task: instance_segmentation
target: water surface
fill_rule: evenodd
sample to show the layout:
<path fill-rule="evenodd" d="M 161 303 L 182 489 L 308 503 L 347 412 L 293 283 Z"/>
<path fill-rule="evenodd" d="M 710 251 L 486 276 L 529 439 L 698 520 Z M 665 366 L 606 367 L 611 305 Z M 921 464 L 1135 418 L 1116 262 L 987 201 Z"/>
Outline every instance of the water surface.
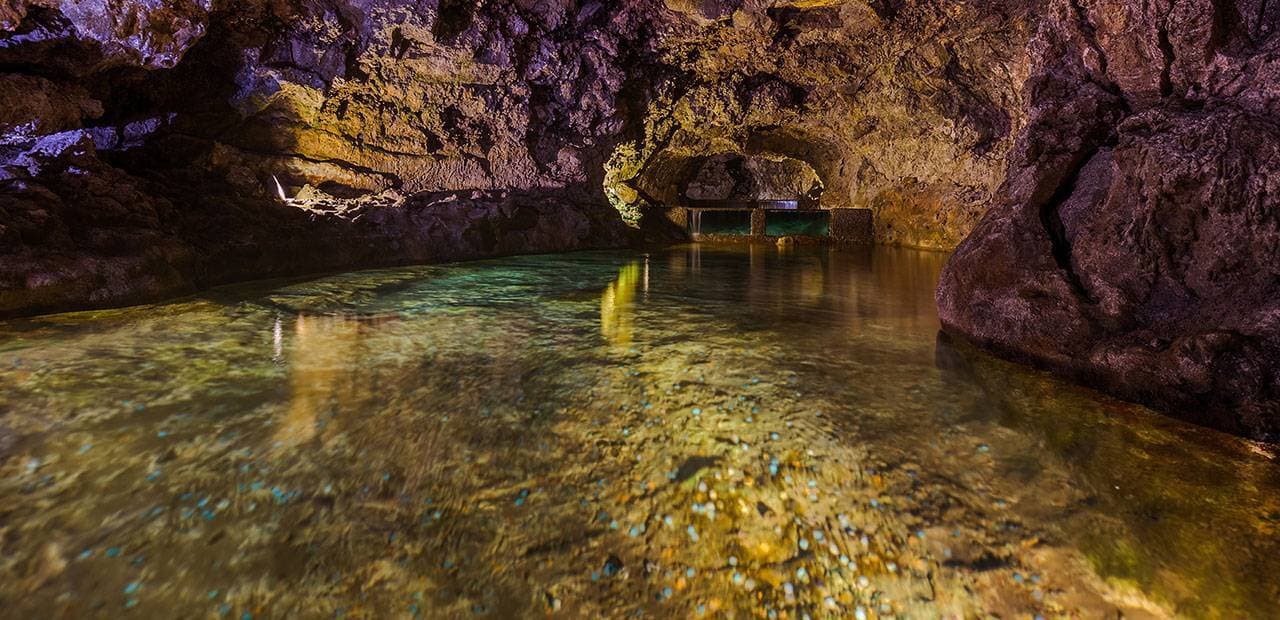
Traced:
<path fill-rule="evenodd" d="M 533 617 L 551 612 L 570 617 L 1102 617 L 1280 617 L 1280 468 L 1269 448 L 1174 421 L 983 355 L 939 336 L 932 292 L 945 255 L 893 250 L 689 246 L 661 252 L 582 253 L 356 273 L 227 288 L 177 303 L 0 323 L 0 615 L 15 617 Z"/>

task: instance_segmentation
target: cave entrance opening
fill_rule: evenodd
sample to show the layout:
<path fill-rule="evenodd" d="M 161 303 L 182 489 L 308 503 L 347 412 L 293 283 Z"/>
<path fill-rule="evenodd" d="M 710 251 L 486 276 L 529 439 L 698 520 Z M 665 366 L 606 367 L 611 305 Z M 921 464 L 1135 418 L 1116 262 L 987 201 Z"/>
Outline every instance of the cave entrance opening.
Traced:
<path fill-rule="evenodd" d="M 838 171 L 821 142 L 773 140 L 770 144 L 759 141 L 750 148 L 688 152 L 687 146 L 669 148 L 644 158 L 634 149 L 620 149 L 610 161 L 605 178 L 605 194 L 626 223 L 656 238 L 735 242 L 748 241 L 867 244 L 874 238 L 870 210 L 850 207 L 838 175 L 832 187 L 828 176 Z"/>
<path fill-rule="evenodd" d="M 677 193 L 688 213 L 687 231 L 694 239 L 727 238 L 808 237 L 823 238 L 830 236 L 830 213 L 819 208 L 825 185 L 816 170 L 808 162 L 784 155 L 770 154 L 745 155 L 738 153 L 724 153 L 695 159 L 684 168 L 685 176 L 678 181 Z"/>
<path fill-rule="evenodd" d="M 703 158 L 690 167 L 688 176 L 679 180 L 678 193 L 686 207 L 701 209 L 743 209 L 760 208 L 774 210 L 814 209 L 818 207 L 825 187 L 819 175 L 809 163 L 792 157 L 775 155 L 744 155 L 736 153 L 725 153 Z"/>

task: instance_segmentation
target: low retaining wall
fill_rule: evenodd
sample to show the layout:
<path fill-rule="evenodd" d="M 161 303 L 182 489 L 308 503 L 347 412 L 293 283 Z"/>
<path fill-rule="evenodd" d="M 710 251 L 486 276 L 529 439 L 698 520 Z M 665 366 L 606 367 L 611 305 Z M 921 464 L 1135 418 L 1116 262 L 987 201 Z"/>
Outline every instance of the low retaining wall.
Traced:
<path fill-rule="evenodd" d="M 747 209 L 719 208 L 711 209 L 700 207 L 675 207 L 663 209 L 663 215 L 668 221 L 686 230 L 696 241 L 775 241 L 781 238 L 792 238 L 809 242 L 831 243 L 853 245 L 871 245 L 874 241 L 873 217 L 871 209 L 859 208 L 804 210 L 782 209 L 778 210 L 761 207 Z M 774 214 L 828 213 L 828 233 L 824 235 L 768 235 L 769 216 Z M 742 234 L 718 232 L 696 233 L 691 229 L 699 218 L 692 217 L 695 211 L 708 212 L 741 212 L 744 216 L 749 213 L 749 234 L 744 223 Z"/>

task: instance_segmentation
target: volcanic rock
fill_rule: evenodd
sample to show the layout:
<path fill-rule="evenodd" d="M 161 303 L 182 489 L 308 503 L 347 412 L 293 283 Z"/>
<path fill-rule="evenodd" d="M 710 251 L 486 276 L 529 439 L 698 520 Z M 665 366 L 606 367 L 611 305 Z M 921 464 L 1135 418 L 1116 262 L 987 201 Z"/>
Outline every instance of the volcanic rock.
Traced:
<path fill-rule="evenodd" d="M 1280 8 L 1247 2 L 1090 3 L 1056 0 L 1033 43 L 1033 75 L 1028 84 L 1028 124 L 1018 138 L 1000 200 L 948 263 L 937 295 L 944 328 L 1015 359 L 1037 363 L 1122 396 L 1161 407 L 1193 421 L 1261 439 L 1280 439 L 1280 215 L 1275 198 L 1280 187 L 1280 126 L 1275 123 L 1280 82 L 1275 80 L 1280 40 L 1273 35 L 1280 20 Z"/>

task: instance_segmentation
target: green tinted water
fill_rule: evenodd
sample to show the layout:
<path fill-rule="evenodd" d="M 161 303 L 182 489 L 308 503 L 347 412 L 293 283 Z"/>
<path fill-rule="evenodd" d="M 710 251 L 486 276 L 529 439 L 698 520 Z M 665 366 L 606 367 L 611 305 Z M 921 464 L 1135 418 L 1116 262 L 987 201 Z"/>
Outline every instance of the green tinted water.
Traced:
<path fill-rule="evenodd" d="M 768 617 L 1111 616 L 1278 617 L 1280 606 L 1280 468 L 1268 448 L 1182 424 L 979 354 L 939 338 L 931 291 L 945 256 L 911 251 L 692 247 L 652 253 L 588 253 L 345 274 L 304 281 L 228 288 L 183 302 L 117 311 L 55 316 L 0 324 L 0 615 L 15 617 L 529 617 L 551 612 L 568 617 Z"/>

